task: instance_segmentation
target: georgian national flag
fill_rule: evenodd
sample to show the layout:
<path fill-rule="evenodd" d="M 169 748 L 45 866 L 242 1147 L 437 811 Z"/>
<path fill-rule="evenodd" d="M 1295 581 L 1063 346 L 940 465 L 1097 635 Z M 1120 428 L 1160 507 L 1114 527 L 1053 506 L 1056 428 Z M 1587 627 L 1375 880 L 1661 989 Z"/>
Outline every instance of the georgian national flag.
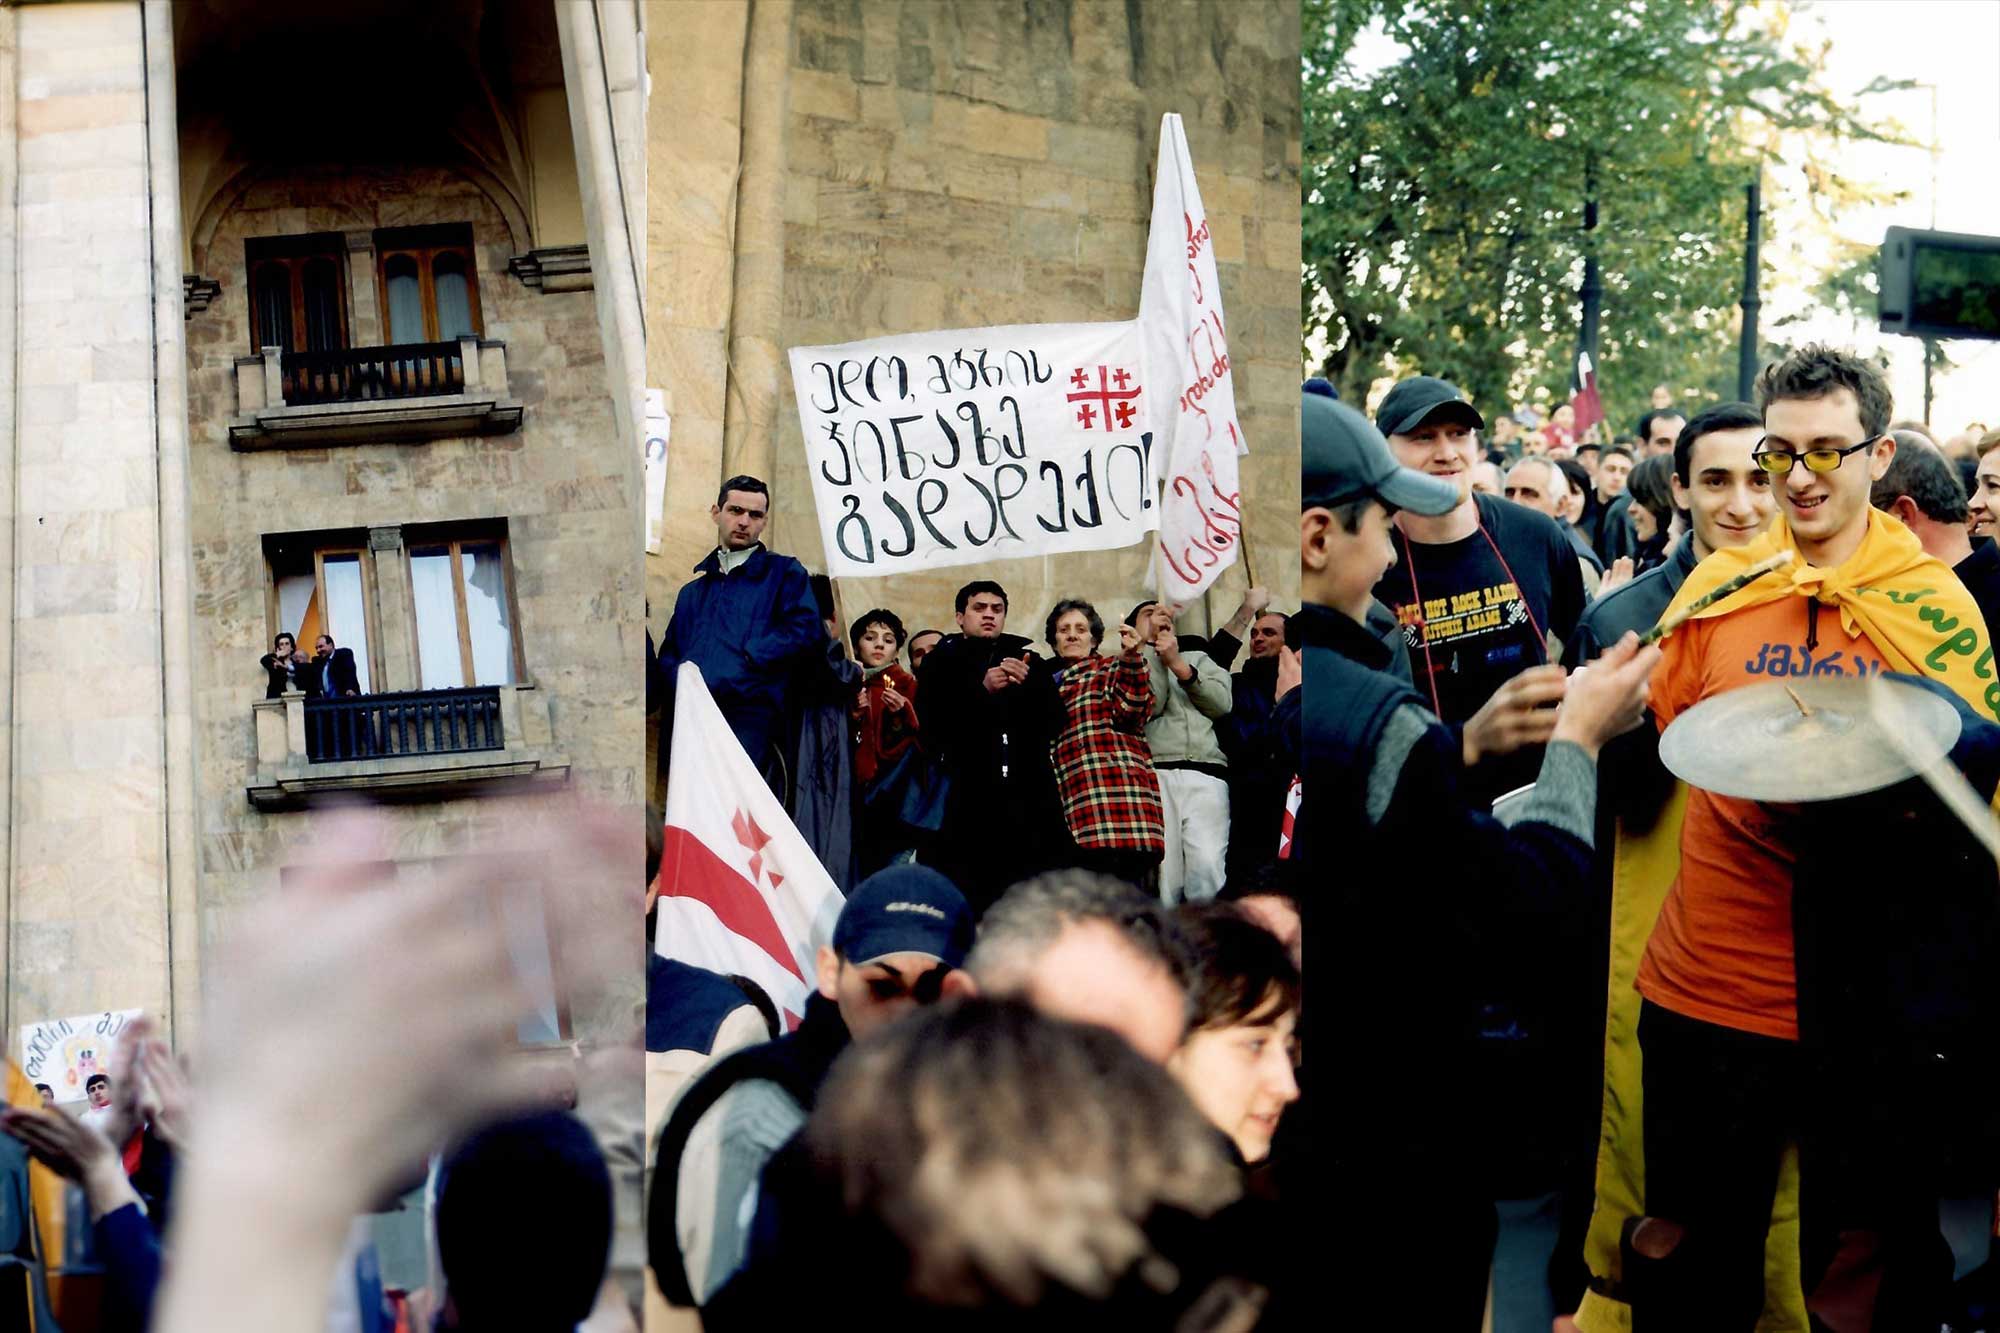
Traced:
<path fill-rule="evenodd" d="M 1603 422 L 1605 418 L 1598 391 L 1594 367 L 1590 355 L 1586 352 L 1579 354 L 1577 373 L 1578 388 L 1571 402 L 1575 418 L 1575 430 L 1579 439 L 1594 424 Z"/>
<path fill-rule="evenodd" d="M 760 984 L 794 1027 L 814 986 L 816 948 L 831 941 L 834 924 L 844 899 L 731 732 L 694 664 L 682 663 L 677 679 L 655 937 L 658 954 L 713 971 L 746 976 Z"/>

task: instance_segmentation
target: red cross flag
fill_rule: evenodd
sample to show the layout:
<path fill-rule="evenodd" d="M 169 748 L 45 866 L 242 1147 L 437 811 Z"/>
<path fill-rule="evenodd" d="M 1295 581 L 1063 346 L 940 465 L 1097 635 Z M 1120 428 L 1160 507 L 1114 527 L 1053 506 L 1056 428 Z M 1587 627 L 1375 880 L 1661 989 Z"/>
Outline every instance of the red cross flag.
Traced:
<path fill-rule="evenodd" d="M 695 665 L 683 663 L 677 678 L 655 940 L 660 955 L 725 974 L 741 974 L 757 982 L 795 1026 L 814 985 L 816 948 L 830 940 L 843 897 L 729 729 Z"/>
<path fill-rule="evenodd" d="M 1154 578 L 1160 597 L 1177 611 L 1197 599 L 1238 556 L 1242 527 L 1237 457 L 1248 449 L 1237 419 L 1229 345 L 1210 223 L 1201 198 L 1180 116 L 1169 112 L 1163 117 L 1139 320 L 1143 342 L 1154 455 L 1162 484 Z"/>

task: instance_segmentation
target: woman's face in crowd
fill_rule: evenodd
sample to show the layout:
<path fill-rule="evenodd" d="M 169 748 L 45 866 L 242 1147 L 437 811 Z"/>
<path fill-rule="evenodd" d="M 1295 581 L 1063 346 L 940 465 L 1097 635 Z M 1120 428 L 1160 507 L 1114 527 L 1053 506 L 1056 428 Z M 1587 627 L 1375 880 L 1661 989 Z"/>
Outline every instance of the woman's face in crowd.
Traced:
<path fill-rule="evenodd" d="M 1638 541 L 1645 542 L 1652 540 L 1658 533 L 1658 525 L 1651 511 L 1645 507 L 1636 503 L 1630 506 L 1629 511 L 1635 535 Z"/>
<path fill-rule="evenodd" d="M 867 667 L 880 667 L 894 660 L 899 648 L 896 636 L 889 626 L 878 621 L 868 624 L 861 633 L 858 650 L 860 661 Z"/>
<path fill-rule="evenodd" d="M 1267 1156 L 1283 1109 L 1299 1097 L 1291 1043 L 1297 1020 L 1296 1010 L 1288 1010 L 1276 1016 L 1253 1015 L 1251 1019 L 1228 1027 L 1198 1029 L 1189 1034 L 1167 1064 L 1202 1114 L 1232 1139 L 1247 1163 L 1256 1163 Z"/>
<path fill-rule="evenodd" d="M 1055 646 L 1058 656 L 1065 661 L 1080 661 L 1091 656 L 1095 648 L 1088 621 L 1083 612 L 1072 609 L 1059 617 L 1055 626 Z"/>

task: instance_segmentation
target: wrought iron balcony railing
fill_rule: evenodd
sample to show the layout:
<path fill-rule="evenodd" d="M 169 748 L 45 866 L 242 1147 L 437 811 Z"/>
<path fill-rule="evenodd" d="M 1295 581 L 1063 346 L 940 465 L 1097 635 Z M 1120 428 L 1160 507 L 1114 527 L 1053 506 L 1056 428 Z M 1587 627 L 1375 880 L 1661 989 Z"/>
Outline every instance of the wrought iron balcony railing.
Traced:
<path fill-rule="evenodd" d="M 464 393 L 465 370 L 460 341 L 281 353 L 284 402 L 288 405 L 373 401 Z"/>
<path fill-rule="evenodd" d="M 304 707 L 307 754 L 312 763 L 431 754 L 448 754 L 505 748 L 498 686 L 308 699 Z"/>

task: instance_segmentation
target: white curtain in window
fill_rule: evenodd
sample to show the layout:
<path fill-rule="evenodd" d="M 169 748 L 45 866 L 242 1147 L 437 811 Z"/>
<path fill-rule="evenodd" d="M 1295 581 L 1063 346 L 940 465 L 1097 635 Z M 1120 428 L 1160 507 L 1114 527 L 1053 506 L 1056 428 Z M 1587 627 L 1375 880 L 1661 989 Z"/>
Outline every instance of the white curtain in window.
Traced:
<path fill-rule="evenodd" d="M 279 604 L 279 630 L 293 634 L 300 647 L 310 655 L 312 648 L 311 640 L 303 638 L 309 609 L 316 591 L 315 577 L 309 569 L 303 572 L 280 574 L 276 580 Z"/>
<path fill-rule="evenodd" d="M 412 589 L 418 640 L 420 688 L 428 690 L 464 687 L 449 548 L 412 548 L 410 558 Z"/>
<path fill-rule="evenodd" d="M 467 279 L 455 258 L 440 257 L 434 269 L 434 291 L 440 342 L 475 335 Z"/>
<path fill-rule="evenodd" d="M 480 685 L 513 684 L 513 642 L 500 544 L 492 542 L 461 544 L 461 558 L 476 683 Z"/>
<path fill-rule="evenodd" d="M 414 262 L 405 257 L 390 260 L 387 267 L 385 284 L 388 306 L 389 339 L 391 344 L 398 345 L 426 342 L 421 294 Z"/>
<path fill-rule="evenodd" d="M 352 649 L 359 687 L 363 694 L 371 692 L 365 601 L 359 553 L 326 555 L 322 561 L 327 601 L 324 632 L 332 636 L 337 646 Z"/>

